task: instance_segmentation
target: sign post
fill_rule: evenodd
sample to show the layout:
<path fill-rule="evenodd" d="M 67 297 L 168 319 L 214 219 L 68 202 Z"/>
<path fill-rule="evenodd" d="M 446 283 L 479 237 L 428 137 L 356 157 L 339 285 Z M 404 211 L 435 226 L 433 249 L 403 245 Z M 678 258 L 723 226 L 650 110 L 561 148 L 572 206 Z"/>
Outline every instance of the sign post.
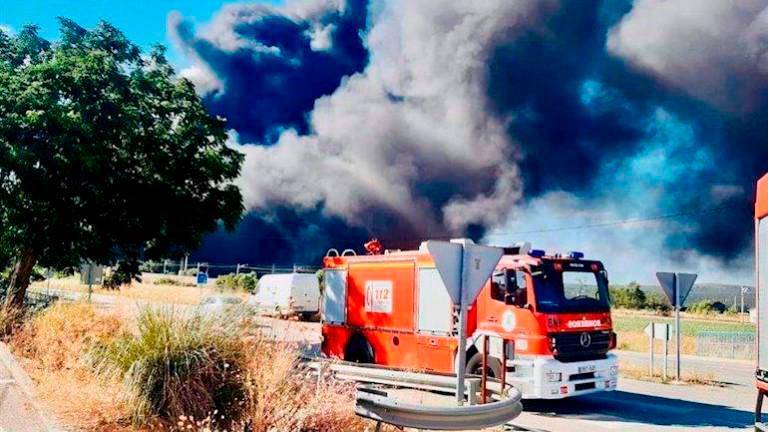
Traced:
<path fill-rule="evenodd" d="M 441 241 L 426 241 L 426 249 L 433 258 L 439 274 L 455 307 L 459 310 L 459 320 L 457 332 L 458 341 L 457 384 L 456 399 L 459 406 L 464 404 L 466 361 L 466 332 L 468 308 L 476 299 L 485 283 L 490 277 L 498 262 L 503 254 L 503 250 L 499 248 L 477 245 L 470 240 L 463 239 L 449 242 Z"/>
<path fill-rule="evenodd" d="M 653 377 L 655 369 L 654 366 L 654 349 L 655 347 L 654 340 L 660 340 L 664 342 L 663 375 L 663 379 L 666 380 L 668 367 L 667 363 L 668 355 L 668 343 L 671 334 L 670 329 L 670 325 L 666 323 L 657 323 L 651 322 L 645 327 L 644 331 L 649 337 L 649 341 L 650 349 L 649 347 L 650 367 L 649 365 L 650 376 Z"/>
<path fill-rule="evenodd" d="M 656 275 L 659 282 L 667 297 L 675 310 L 676 358 L 676 380 L 680 382 L 681 376 L 681 363 L 680 359 L 681 351 L 680 318 L 680 311 L 692 288 L 698 274 L 661 272 L 657 272 Z"/>

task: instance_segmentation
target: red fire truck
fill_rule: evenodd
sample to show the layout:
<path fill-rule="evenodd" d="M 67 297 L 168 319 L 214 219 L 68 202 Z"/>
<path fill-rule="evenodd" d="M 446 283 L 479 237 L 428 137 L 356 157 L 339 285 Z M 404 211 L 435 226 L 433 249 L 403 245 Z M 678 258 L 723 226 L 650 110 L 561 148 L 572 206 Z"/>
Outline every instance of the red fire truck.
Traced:
<path fill-rule="evenodd" d="M 768 287 L 768 182 L 768 173 L 757 182 L 757 189 L 755 207 L 755 235 L 756 243 L 755 262 L 757 291 L 756 289 L 757 328 L 757 354 L 756 385 L 758 391 L 755 414 L 755 430 L 768 431 L 768 427 L 762 422 L 762 406 L 764 397 L 768 394 L 768 341 L 764 340 L 768 334 L 768 295 L 766 291 Z"/>
<path fill-rule="evenodd" d="M 489 376 L 499 377 L 504 367 L 507 381 L 516 386 L 526 398 L 553 399 L 615 389 L 617 382 L 617 358 L 608 351 L 616 347 L 616 337 L 612 329 L 607 274 L 600 261 L 583 259 L 583 254 L 575 252 L 564 255 L 550 255 L 526 246 L 506 249 L 493 274 L 470 309 L 467 327 L 467 372 L 477 374 L 482 372 L 482 339 L 486 336 L 500 337 L 514 348 L 514 356 L 503 365 L 501 358 L 489 357 L 486 370 Z M 383 254 L 358 256 L 348 251 L 342 254 L 332 249 L 324 259 L 325 285 L 322 328 L 322 350 L 327 356 L 355 362 L 372 363 L 399 369 L 426 371 L 441 374 L 455 374 L 457 369 L 457 325 L 456 312 L 432 258 L 423 242 L 417 251 L 387 251 Z"/>

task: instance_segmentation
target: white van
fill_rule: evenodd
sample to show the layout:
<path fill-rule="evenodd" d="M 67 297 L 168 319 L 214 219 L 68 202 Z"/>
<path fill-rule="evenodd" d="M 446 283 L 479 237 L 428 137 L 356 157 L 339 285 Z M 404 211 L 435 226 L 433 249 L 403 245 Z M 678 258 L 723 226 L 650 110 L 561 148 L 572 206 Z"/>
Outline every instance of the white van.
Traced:
<path fill-rule="evenodd" d="M 257 283 L 256 294 L 249 299 L 249 303 L 258 311 L 283 317 L 297 315 L 302 319 L 307 320 L 318 314 L 320 303 L 320 290 L 317 276 L 313 274 L 290 273 L 292 274 L 269 274 L 261 277 Z"/>

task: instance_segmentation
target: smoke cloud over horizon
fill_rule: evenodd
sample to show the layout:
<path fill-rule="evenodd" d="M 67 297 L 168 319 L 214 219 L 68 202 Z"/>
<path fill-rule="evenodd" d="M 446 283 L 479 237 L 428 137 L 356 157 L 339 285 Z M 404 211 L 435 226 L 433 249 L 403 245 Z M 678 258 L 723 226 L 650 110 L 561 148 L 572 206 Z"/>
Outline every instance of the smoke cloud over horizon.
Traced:
<path fill-rule="evenodd" d="M 229 120 L 233 145 L 247 155 L 240 181 L 249 214 L 237 233 L 210 235 L 197 257 L 211 261 L 314 261 L 329 247 L 358 247 L 369 235 L 383 238 L 389 246 L 414 246 L 420 239 L 464 235 L 498 244 L 540 237 L 548 247 L 563 248 L 579 244 L 598 253 L 626 250 L 617 267 L 635 259 L 654 266 L 670 261 L 691 269 L 704 263 L 713 268 L 744 260 L 751 243 L 751 203 L 754 181 L 768 166 L 766 135 L 768 109 L 768 0 L 736 2 L 677 0 L 597 1 L 507 1 L 461 2 L 426 0 L 303 0 L 276 7 L 253 4 L 226 5 L 210 23 L 196 26 L 176 13 L 168 16 L 169 33 L 193 65 L 182 73 L 194 82 L 212 112 Z M 612 230 L 574 230 L 571 235 L 540 235 L 545 229 L 660 216 L 649 224 L 619 224 Z"/>

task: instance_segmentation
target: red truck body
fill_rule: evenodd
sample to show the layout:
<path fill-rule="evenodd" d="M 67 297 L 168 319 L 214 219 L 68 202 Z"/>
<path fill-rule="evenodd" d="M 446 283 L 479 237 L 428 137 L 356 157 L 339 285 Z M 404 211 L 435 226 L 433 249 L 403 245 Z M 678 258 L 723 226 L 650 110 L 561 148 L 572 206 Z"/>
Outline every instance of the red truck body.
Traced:
<path fill-rule="evenodd" d="M 520 388 L 526 398 L 558 398 L 616 388 L 616 357 L 609 353 L 616 343 L 612 327 L 605 270 L 600 262 L 568 256 L 547 256 L 540 252 L 535 256 L 508 249 L 470 310 L 467 325 L 468 371 L 478 372 L 482 336 L 487 335 L 501 337 L 514 347 L 514 357 L 501 366 L 501 359 L 491 357 L 489 374 L 497 376 L 505 367 L 507 380 Z M 419 250 L 390 252 L 383 255 L 353 256 L 328 256 L 323 260 L 326 280 L 322 323 L 322 351 L 328 356 L 351 361 L 374 363 L 394 368 L 455 375 L 458 343 L 456 312 L 431 258 L 423 246 Z M 582 285 L 565 284 L 573 276 L 587 282 Z"/>

